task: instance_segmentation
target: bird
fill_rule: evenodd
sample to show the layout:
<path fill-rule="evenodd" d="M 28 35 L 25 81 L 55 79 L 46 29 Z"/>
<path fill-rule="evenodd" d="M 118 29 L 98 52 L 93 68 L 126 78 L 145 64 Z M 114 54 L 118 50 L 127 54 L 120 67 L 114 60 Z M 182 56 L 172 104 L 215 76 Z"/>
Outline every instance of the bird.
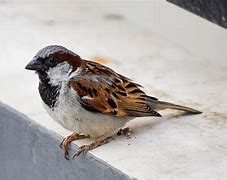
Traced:
<path fill-rule="evenodd" d="M 110 68 L 93 61 L 84 59 L 72 51 L 60 45 L 50 45 L 39 50 L 29 63 L 26 65 L 25 69 L 35 71 L 39 78 L 39 85 L 38 89 L 45 109 L 51 117 L 65 128 L 73 132 L 73 133 L 62 140 L 60 146 L 64 151 L 65 158 L 69 160 L 69 146 L 71 142 L 79 139 L 92 138 L 93 142 L 79 147 L 73 157 L 78 156 L 81 154 L 98 147 L 109 142 L 110 138 L 114 136 L 127 122 L 137 117 L 148 117 L 146 116 L 162 117 L 158 111 L 166 109 L 172 109 L 184 111 L 191 114 L 200 114 L 202 112 L 195 109 L 159 100 L 155 97 L 149 96 L 142 90 L 142 86 L 134 82 L 131 79 L 116 72 Z"/>

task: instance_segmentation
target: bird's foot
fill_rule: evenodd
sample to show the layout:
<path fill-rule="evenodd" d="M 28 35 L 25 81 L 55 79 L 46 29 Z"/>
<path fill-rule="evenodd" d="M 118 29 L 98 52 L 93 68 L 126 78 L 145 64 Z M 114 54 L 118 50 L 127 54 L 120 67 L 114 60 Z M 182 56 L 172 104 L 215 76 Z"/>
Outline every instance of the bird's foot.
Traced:
<path fill-rule="evenodd" d="M 81 153 L 85 153 L 88 152 L 88 151 L 96 148 L 109 142 L 108 140 L 113 138 L 112 137 L 102 137 L 100 138 L 94 142 L 88 145 L 83 145 L 79 147 L 77 151 L 73 157 L 74 159 L 77 155 L 78 157 Z"/>
<path fill-rule="evenodd" d="M 76 133 L 74 133 L 70 135 L 65 138 L 64 138 L 60 144 L 60 148 L 64 150 L 64 155 L 65 159 L 69 160 L 69 155 L 68 151 L 70 143 L 73 141 L 80 139 L 89 138 L 89 135 L 80 134 Z"/>

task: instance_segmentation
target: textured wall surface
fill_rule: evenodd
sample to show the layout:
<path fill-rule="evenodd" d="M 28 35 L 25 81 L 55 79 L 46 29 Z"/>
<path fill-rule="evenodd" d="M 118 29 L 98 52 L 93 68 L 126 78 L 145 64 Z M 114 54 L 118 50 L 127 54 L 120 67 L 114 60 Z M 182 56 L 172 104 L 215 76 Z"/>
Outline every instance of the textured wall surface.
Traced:
<path fill-rule="evenodd" d="M 81 156 L 69 161 L 65 160 L 63 156 L 63 153 L 58 146 L 60 138 L 57 134 L 47 130 L 16 111 L 2 104 L 0 104 L 0 156 L 0 179 L 3 180 L 92 180 L 126 180 L 130 179 L 128 176 L 91 155 Z"/>
<path fill-rule="evenodd" d="M 227 2 L 224 0 L 182 0 L 166 0 L 177 5 L 200 16 L 217 24 L 224 27 L 225 28 L 227 28 Z"/>

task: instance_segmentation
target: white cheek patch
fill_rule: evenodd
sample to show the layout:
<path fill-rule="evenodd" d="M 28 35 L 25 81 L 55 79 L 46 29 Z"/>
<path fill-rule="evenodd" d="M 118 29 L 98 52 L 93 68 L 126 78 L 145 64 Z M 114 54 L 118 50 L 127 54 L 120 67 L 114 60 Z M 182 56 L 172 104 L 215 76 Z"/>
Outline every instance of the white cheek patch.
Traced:
<path fill-rule="evenodd" d="M 50 80 L 50 84 L 55 85 L 53 86 L 60 85 L 65 82 L 72 78 L 73 77 L 77 75 L 82 71 L 80 70 L 82 69 L 78 68 L 73 72 L 72 71 L 72 67 L 66 62 L 65 62 L 58 64 L 56 67 L 50 68 L 48 72 L 47 73 Z"/>

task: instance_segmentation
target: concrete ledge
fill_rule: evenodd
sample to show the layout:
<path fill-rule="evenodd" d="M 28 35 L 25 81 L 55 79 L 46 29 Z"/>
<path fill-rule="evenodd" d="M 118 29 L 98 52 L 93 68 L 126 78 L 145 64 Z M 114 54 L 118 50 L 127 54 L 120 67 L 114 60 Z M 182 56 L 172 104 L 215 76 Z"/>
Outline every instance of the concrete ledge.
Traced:
<path fill-rule="evenodd" d="M 130 179 L 129 177 L 118 170 L 108 165 L 104 162 L 96 158 L 90 154 L 83 155 L 73 160 L 68 161 L 63 158 L 63 153 L 58 146 L 60 138 L 57 134 L 48 130 L 29 119 L 25 116 L 10 108 L 0 103 L 0 140 L 1 144 L 0 149 L 0 180 L 15 180 L 13 179 L 22 180 L 37 180 L 45 179 L 52 180 L 58 180 L 68 179 L 72 180 L 87 179 L 100 180 L 107 179 L 109 180 L 114 179 L 123 180 Z"/>

